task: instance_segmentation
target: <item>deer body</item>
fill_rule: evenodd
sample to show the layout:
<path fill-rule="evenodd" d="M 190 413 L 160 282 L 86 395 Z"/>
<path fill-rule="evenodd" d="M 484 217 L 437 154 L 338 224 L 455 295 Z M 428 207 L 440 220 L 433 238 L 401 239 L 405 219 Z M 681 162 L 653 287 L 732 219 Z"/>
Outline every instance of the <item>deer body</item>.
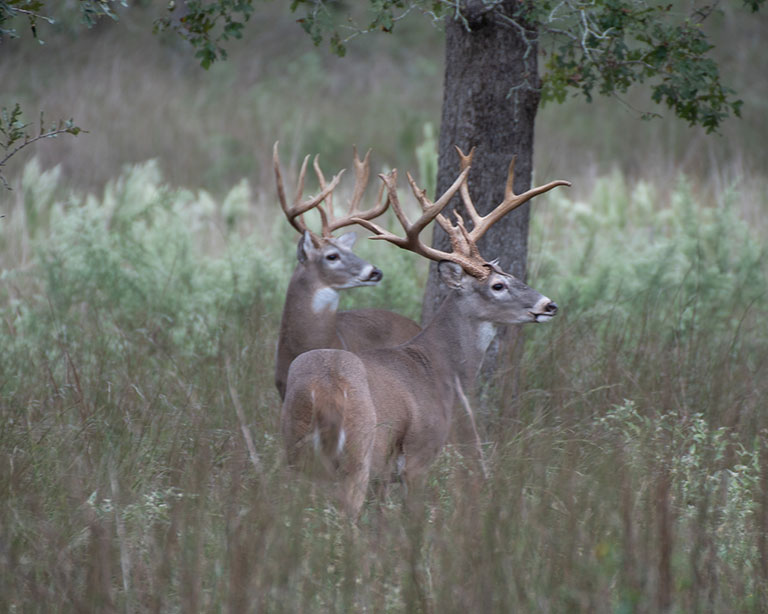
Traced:
<path fill-rule="evenodd" d="M 339 290 L 376 284 L 383 278 L 381 271 L 352 252 L 356 236 L 353 231 L 333 238 L 332 231 L 355 223 L 358 217 L 369 220 L 383 214 L 389 203 L 382 200 L 383 189 L 379 194 L 379 204 L 364 212 L 357 209 L 368 181 L 370 150 L 361 161 L 355 149 L 354 164 L 356 180 L 347 215 L 336 219 L 333 214 L 333 191 L 343 171 L 339 173 L 327 184 L 315 158 L 314 168 L 322 190 L 317 196 L 301 201 L 308 156 L 302 165 L 293 204 L 289 205 L 284 190 L 278 155 L 278 144 L 274 143 L 273 160 L 279 201 L 288 221 L 301 235 L 297 248 L 297 265 L 289 283 L 281 321 L 275 361 L 275 380 L 281 399 L 285 397 L 287 373 L 291 362 L 303 352 L 320 348 L 345 349 L 354 352 L 370 348 L 395 345 L 409 339 L 421 330 L 416 322 L 396 313 L 379 309 L 371 309 L 337 312 Z M 311 209 L 317 209 L 322 219 L 322 233 L 318 235 L 308 229 L 301 216 Z"/>
<path fill-rule="evenodd" d="M 510 167 L 504 199 L 490 214 L 479 216 L 469 196 L 467 180 L 472 157 L 459 151 L 462 171 L 451 187 L 434 204 L 408 175 L 413 192 L 422 207 L 422 216 L 410 224 L 398 202 L 395 171 L 381 177 L 387 189 L 389 203 L 406 233 L 403 238 L 360 216 L 351 219 L 375 233 L 376 237 L 438 262 L 439 278 L 452 289 L 428 326 L 412 339 L 396 347 L 352 352 L 334 349 L 314 350 L 299 355 L 290 366 L 281 417 L 283 437 L 290 465 L 320 469 L 337 483 L 339 499 L 350 516 L 356 517 L 362 507 L 370 477 L 397 472 L 407 485 L 419 480 L 448 438 L 453 407 L 462 390 L 471 388 L 497 324 L 516 324 L 545 321 L 554 316 L 558 308 L 552 301 L 484 259 L 477 249 L 477 242 L 493 223 L 537 194 L 567 183 L 559 180 L 517 195 L 513 191 L 514 160 Z M 424 244 L 418 236 L 435 219 L 450 236 L 452 252 L 443 252 Z M 468 231 L 459 215 L 454 225 L 440 213 L 459 190 L 473 228 Z"/>
<path fill-rule="evenodd" d="M 544 320 L 554 315 L 556 307 L 549 299 L 500 271 L 496 271 L 485 281 L 476 280 L 451 263 L 440 263 L 443 274 L 453 288 L 429 325 L 411 340 L 397 347 L 363 351 L 356 354 L 341 350 L 315 350 L 301 355 L 291 364 L 282 416 L 282 430 L 290 464 L 307 467 L 318 457 L 328 476 L 338 479 L 340 501 L 353 518 L 359 513 L 371 477 L 399 474 L 407 485 L 419 480 L 447 440 L 457 393 L 456 384 L 470 390 L 491 337 L 486 329 L 496 323 L 518 323 Z M 490 290 L 497 285 L 503 286 L 500 291 Z"/>
<path fill-rule="evenodd" d="M 351 252 L 355 233 L 348 233 L 336 239 L 325 240 L 322 244 L 315 245 L 311 236 L 302 237 L 298 250 L 298 262 L 290 281 L 283 310 L 276 355 L 275 382 L 282 400 L 285 396 L 286 380 L 289 367 L 295 358 L 306 351 L 323 348 L 345 349 L 355 353 L 371 348 L 393 346 L 410 339 L 422 329 L 417 323 L 399 314 L 379 309 L 366 309 L 337 312 L 339 289 L 376 284 L 382 279 L 382 272 Z M 333 260 L 327 260 L 330 255 L 336 256 Z"/>

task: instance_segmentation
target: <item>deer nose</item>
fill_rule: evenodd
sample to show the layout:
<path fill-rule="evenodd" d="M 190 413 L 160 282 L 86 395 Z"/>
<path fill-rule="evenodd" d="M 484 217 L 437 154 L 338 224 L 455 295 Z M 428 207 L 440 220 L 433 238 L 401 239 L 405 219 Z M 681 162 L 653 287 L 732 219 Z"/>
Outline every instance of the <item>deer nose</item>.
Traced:
<path fill-rule="evenodd" d="M 376 282 L 380 282 L 383 277 L 382 271 L 375 267 L 373 267 L 369 275 L 365 281 Z"/>
<path fill-rule="evenodd" d="M 544 313 L 545 313 L 549 315 L 555 315 L 558 309 L 558 307 L 556 303 L 551 301 L 546 305 L 544 307 Z"/>

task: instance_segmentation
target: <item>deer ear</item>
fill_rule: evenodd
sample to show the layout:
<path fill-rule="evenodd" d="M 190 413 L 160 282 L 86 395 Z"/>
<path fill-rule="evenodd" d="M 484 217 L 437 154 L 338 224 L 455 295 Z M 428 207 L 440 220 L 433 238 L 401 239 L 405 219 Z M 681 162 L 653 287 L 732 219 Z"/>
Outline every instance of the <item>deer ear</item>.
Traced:
<path fill-rule="evenodd" d="M 309 231 L 305 231 L 299 241 L 297 247 L 297 258 L 300 263 L 305 263 L 309 257 L 309 255 L 316 247 L 314 244 L 313 237 Z"/>
<path fill-rule="evenodd" d="M 462 287 L 462 281 L 464 276 L 464 272 L 461 266 L 453 262 L 445 260 L 443 260 L 438 263 L 438 273 L 443 283 L 454 289 L 458 289 Z"/>
<path fill-rule="evenodd" d="M 351 249 L 355 243 L 357 239 L 357 235 L 354 231 L 350 231 L 336 238 L 336 242 L 346 249 Z"/>

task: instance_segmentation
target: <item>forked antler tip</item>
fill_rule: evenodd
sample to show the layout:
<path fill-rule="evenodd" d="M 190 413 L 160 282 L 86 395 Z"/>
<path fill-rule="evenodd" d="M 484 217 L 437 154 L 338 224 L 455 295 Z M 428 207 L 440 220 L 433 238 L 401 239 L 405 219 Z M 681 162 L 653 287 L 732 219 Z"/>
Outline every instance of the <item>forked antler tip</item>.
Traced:
<path fill-rule="evenodd" d="M 372 149 L 368 148 L 362 160 L 359 158 L 357 146 L 353 144 L 353 153 L 354 159 L 356 163 L 365 165 L 368 163 Z"/>
<path fill-rule="evenodd" d="M 459 157 L 461 162 L 461 168 L 471 165 L 474 154 L 476 150 L 476 146 L 472 146 L 468 154 L 464 154 L 463 150 L 457 145 L 453 145 Z"/>
<path fill-rule="evenodd" d="M 397 184 L 397 178 L 398 172 L 396 168 L 392 168 L 388 173 L 378 173 L 378 176 L 382 181 L 385 185 L 392 187 Z"/>

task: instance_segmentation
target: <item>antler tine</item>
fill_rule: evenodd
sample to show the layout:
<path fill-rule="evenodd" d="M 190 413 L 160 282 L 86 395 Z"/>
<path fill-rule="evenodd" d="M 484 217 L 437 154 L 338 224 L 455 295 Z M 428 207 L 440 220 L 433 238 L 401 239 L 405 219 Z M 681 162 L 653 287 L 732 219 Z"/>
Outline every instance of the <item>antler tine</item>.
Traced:
<path fill-rule="evenodd" d="M 399 203 L 396 190 L 397 176 L 397 170 L 393 169 L 387 174 L 379 173 L 379 177 L 382 181 L 382 189 L 387 189 L 388 195 L 386 202 L 388 207 L 391 205 L 402 226 L 407 227 L 409 224 L 403 213 Z M 353 223 L 361 225 L 376 235 L 372 239 L 382 239 L 387 240 L 403 248 L 405 240 L 366 218 L 357 217 L 350 218 Z"/>
<path fill-rule="evenodd" d="M 326 211 L 322 204 L 318 202 L 317 209 L 321 219 L 321 232 L 323 237 L 328 238 L 332 236 L 330 226 L 334 220 L 333 201 L 333 195 L 331 191 L 325 201 L 329 209 Z M 319 154 L 316 154 L 313 161 L 313 165 L 321 190 L 326 189 L 326 184 L 324 175 L 319 165 Z"/>
<path fill-rule="evenodd" d="M 297 215 L 293 215 L 293 208 L 288 206 L 286 198 L 285 191 L 280 168 L 278 149 L 279 141 L 275 141 L 273 148 L 273 165 L 276 181 L 278 198 L 282 209 L 289 222 L 298 232 L 303 233 L 308 229 L 301 219 L 297 219 Z"/>
<path fill-rule="evenodd" d="M 288 206 L 279 163 L 278 142 L 275 142 L 273 149 L 273 164 L 276 178 L 278 197 L 282 208 L 289 222 L 298 231 L 302 233 L 309 230 L 301 217 L 304 213 L 317 206 L 331 194 L 338 184 L 344 172 L 344 168 L 333 176 L 330 183 L 326 184 L 321 172 L 318 178 L 321 184 L 321 191 L 315 196 L 301 202 L 304 184 L 304 179 L 309 156 L 305 157 L 300 170 L 293 206 Z M 320 216 L 325 220 L 325 212 L 320 208 Z"/>
<path fill-rule="evenodd" d="M 466 210 L 474 227 L 476 227 L 480 221 L 481 217 L 477 212 L 469 194 L 468 181 L 465 181 L 460 188 L 460 193 Z M 459 156 L 460 160 L 460 168 L 463 169 L 471 166 L 476 147 L 472 147 L 469 154 L 464 154 L 462 150 L 457 146 L 454 147 Z"/>
<path fill-rule="evenodd" d="M 313 161 L 313 168 L 317 177 L 321 190 L 325 189 L 326 183 L 324 175 L 319 165 L 319 154 L 316 154 Z M 328 207 L 327 216 L 328 214 L 328 219 L 332 221 L 334 219 L 333 202 L 333 195 L 331 192 L 325 200 Z M 317 208 L 322 209 L 322 206 Z"/>
<path fill-rule="evenodd" d="M 329 232 L 347 226 L 361 222 L 357 220 L 371 220 L 383 214 L 390 205 L 390 198 L 384 199 L 385 183 L 380 187 L 373 208 L 361 212 L 358 207 L 368 183 L 370 172 L 370 165 L 369 161 L 371 150 L 368 150 L 362 161 L 359 159 L 356 147 L 354 147 L 354 160 L 356 180 L 347 215 L 332 221 L 328 227 Z"/>
<path fill-rule="evenodd" d="M 441 212 L 460 188 L 465 181 L 470 169 L 467 165 L 461 172 L 454 182 L 438 200 L 433 203 L 426 196 L 426 191 L 418 187 L 415 181 L 409 173 L 406 173 L 414 195 L 420 203 L 423 213 L 421 217 L 413 225 L 414 229 L 417 235 L 434 219 L 439 216 L 445 219 Z"/>
<path fill-rule="evenodd" d="M 414 179 L 408 173 L 408 179 L 414 194 L 421 205 L 422 214 L 416 222 L 410 223 L 400 205 L 396 190 L 397 174 L 394 169 L 389 175 L 379 175 L 388 191 L 388 200 L 406 234 L 405 238 L 401 237 L 367 220 L 360 218 L 354 219 L 357 223 L 367 228 L 376 235 L 372 239 L 385 240 L 402 248 L 408 250 L 435 261 L 450 260 L 469 270 L 473 270 L 478 274 L 477 265 L 468 260 L 463 254 L 455 252 L 445 252 L 431 247 L 423 243 L 419 237 L 422 230 L 433 220 L 438 217 L 443 217 L 440 213 L 465 180 L 469 170 L 467 166 L 461 173 L 451 186 L 434 204 L 427 198 L 424 190 L 419 188 Z M 448 231 L 453 235 L 462 231 L 458 228 L 452 228 Z M 452 245 L 456 242 L 452 238 Z"/>
<path fill-rule="evenodd" d="M 437 261 L 451 258 L 451 254 L 437 250 L 423 243 L 419 238 L 419 234 L 426 226 L 440 211 L 440 207 L 434 206 L 438 203 L 430 203 L 426 197 L 423 190 L 419 189 L 410 175 L 408 174 L 409 181 L 414 192 L 422 207 L 423 212 L 421 217 L 414 223 L 410 223 L 402 209 L 396 192 L 397 171 L 393 170 L 390 174 L 380 176 L 386 187 L 388 194 L 388 200 L 406 234 L 405 238 L 401 237 L 374 225 L 363 224 L 377 234 L 372 239 L 386 240 L 402 248 Z M 440 205 L 444 207 L 448 199 Z"/>
<path fill-rule="evenodd" d="M 352 215 L 357 212 L 357 208 L 367 186 L 370 172 L 370 160 L 371 149 L 368 149 L 362 161 L 358 158 L 358 152 L 356 146 L 353 146 L 355 175 L 356 179 L 352 197 L 349 202 L 349 214 Z"/>
<path fill-rule="evenodd" d="M 479 240 L 491 226 L 508 213 L 536 196 L 559 186 L 566 186 L 570 187 L 572 185 L 569 181 L 561 180 L 552 181 L 542 186 L 534 187 L 519 195 L 515 195 L 513 187 L 516 156 L 514 156 L 510 162 L 505 189 L 505 196 L 503 201 L 498 206 L 485 216 L 480 217 L 476 220 L 473 219 L 474 225 L 472 230 L 468 235 L 473 242 Z"/>

